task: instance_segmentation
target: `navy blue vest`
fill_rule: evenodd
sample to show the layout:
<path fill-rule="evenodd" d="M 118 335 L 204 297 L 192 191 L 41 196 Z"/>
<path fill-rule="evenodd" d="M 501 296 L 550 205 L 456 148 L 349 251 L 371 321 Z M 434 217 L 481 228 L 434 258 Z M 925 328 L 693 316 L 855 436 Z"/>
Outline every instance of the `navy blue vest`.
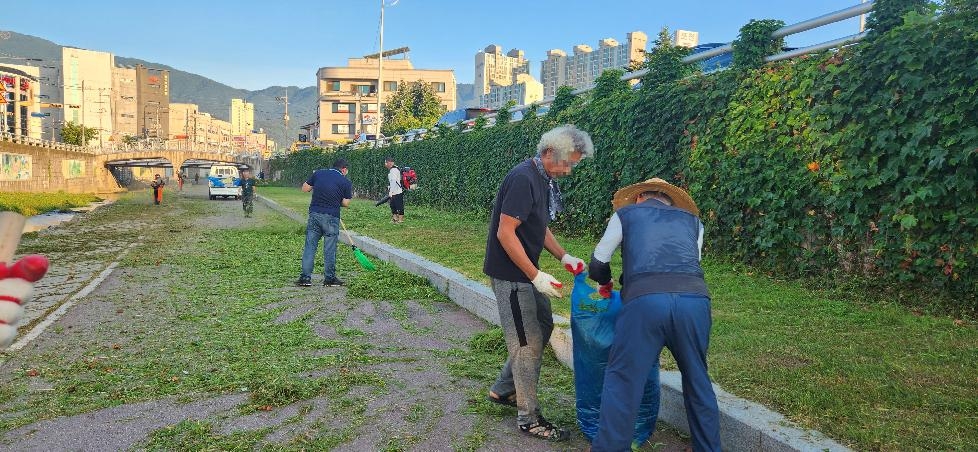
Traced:
<path fill-rule="evenodd" d="M 690 293 L 709 296 L 699 259 L 698 241 L 700 226 L 699 219 L 687 211 L 669 206 L 654 199 L 638 204 L 630 205 L 619 209 L 617 213 L 622 224 L 622 299 L 626 301 L 651 293 Z"/>

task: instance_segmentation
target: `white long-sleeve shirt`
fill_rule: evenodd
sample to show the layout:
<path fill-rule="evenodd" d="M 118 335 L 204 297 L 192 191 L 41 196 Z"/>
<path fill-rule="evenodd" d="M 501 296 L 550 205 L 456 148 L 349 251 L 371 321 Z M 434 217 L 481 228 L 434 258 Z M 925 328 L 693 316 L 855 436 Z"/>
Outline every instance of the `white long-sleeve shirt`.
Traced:
<path fill-rule="evenodd" d="M 621 221 L 615 212 L 610 219 L 605 232 L 595 249 L 593 255 L 595 259 L 606 263 L 610 262 L 614 253 L 621 245 L 623 235 Z M 698 245 L 698 257 L 701 261 L 704 230 L 702 223 L 699 224 Z"/>
<path fill-rule="evenodd" d="M 389 188 L 389 195 L 392 196 L 399 194 L 403 192 L 403 190 L 400 184 L 401 174 L 400 170 L 396 167 L 391 167 L 388 174 Z"/>

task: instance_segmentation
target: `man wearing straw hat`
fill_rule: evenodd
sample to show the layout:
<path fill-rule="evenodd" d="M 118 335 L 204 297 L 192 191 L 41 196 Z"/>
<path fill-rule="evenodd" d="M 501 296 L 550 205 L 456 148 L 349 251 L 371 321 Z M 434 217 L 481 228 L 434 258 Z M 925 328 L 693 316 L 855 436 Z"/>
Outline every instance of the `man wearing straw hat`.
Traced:
<path fill-rule="evenodd" d="M 341 286 L 345 283 L 336 277 L 336 251 L 340 225 L 341 207 L 348 207 L 352 198 L 352 184 L 346 177 L 348 166 L 346 159 L 337 158 L 332 168 L 315 170 L 302 187 L 303 192 L 312 192 L 306 229 L 306 236 L 301 267 L 301 274 L 295 285 L 307 287 L 311 285 L 311 275 L 314 269 L 315 255 L 320 238 L 323 242 L 324 274 L 323 286 Z"/>
<path fill-rule="evenodd" d="M 507 174 L 498 190 L 491 218 L 483 272 L 489 276 L 498 305 L 501 326 L 506 340 L 508 358 L 488 396 L 492 402 L 517 407 L 517 424 L 520 431 L 527 435 L 551 441 L 567 440 L 568 432 L 552 424 L 543 417 L 538 403 L 537 392 L 543 350 L 553 330 L 553 320 L 549 297 L 560 297 L 561 283 L 554 277 L 540 270 L 538 260 L 544 248 L 575 274 L 584 271 L 584 261 L 566 253 L 547 227 L 561 209 L 561 195 L 555 179 L 569 175 L 580 160 L 593 154 L 593 144 L 588 134 L 570 125 L 564 125 L 544 133 L 537 146 L 537 155 L 517 165 Z"/>
<path fill-rule="evenodd" d="M 707 370 L 706 356 L 712 322 L 709 294 L 700 264 L 703 234 L 698 208 L 687 192 L 661 179 L 655 178 L 623 188 L 614 194 L 613 205 L 615 211 L 589 263 L 589 277 L 601 285 L 599 293 L 610 296 L 613 285 L 609 263 L 614 252 L 620 246 L 622 254 L 622 310 L 617 317 L 614 341 L 611 348 L 601 398 L 600 423 L 592 451 L 629 451 L 631 446 L 634 424 L 647 376 L 652 370 L 663 347 L 669 348 L 682 375 L 684 402 L 694 451 L 720 451 L 719 411 Z"/>

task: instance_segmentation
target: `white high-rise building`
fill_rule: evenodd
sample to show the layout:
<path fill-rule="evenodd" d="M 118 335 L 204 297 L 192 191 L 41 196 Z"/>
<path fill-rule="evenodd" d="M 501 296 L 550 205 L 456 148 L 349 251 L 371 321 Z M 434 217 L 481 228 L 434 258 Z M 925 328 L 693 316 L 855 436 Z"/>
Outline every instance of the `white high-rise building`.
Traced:
<path fill-rule="evenodd" d="M 490 92 L 480 97 L 480 107 L 496 110 L 502 108 L 508 101 L 512 100 L 516 102 L 516 105 L 527 105 L 543 100 L 543 85 L 529 74 L 518 74 L 514 83 L 504 86 L 494 85 L 490 88 Z"/>
<path fill-rule="evenodd" d="M 255 130 L 254 123 L 254 104 L 246 102 L 242 99 L 231 99 L 230 120 L 232 128 L 232 134 L 238 136 L 245 136 L 250 134 Z"/>
<path fill-rule="evenodd" d="M 114 55 L 110 53 L 67 47 L 63 47 L 62 58 L 64 121 L 83 125 L 88 128 L 97 128 L 100 134 L 88 144 L 94 146 L 107 143 L 113 132 L 113 83 Z"/>
<path fill-rule="evenodd" d="M 547 59 L 541 63 L 541 74 L 540 81 L 543 85 L 545 99 L 553 98 L 558 88 L 565 85 L 580 89 L 592 86 L 596 78 L 606 69 L 625 69 L 632 65 L 644 62 L 648 38 L 646 34 L 640 31 L 634 31 L 627 34 L 626 41 L 623 45 L 611 38 L 601 40 L 596 50 L 587 45 L 576 45 L 571 56 L 559 49 L 548 50 Z"/>
<path fill-rule="evenodd" d="M 529 74 L 529 61 L 525 58 L 523 50 L 513 49 L 504 55 L 500 46 L 494 44 L 487 46 L 484 50 L 477 53 L 475 57 L 475 74 L 474 87 L 476 96 L 482 96 L 489 93 L 492 85 L 507 86 L 514 83 L 518 74 Z"/>

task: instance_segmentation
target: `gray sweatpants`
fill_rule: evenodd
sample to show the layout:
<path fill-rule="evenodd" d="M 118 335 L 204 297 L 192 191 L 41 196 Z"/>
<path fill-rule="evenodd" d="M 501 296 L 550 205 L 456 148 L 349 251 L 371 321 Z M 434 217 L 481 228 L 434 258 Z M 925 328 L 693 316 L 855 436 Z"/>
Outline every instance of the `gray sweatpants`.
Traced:
<path fill-rule="evenodd" d="M 504 397 L 515 392 L 518 412 L 517 423 L 523 425 L 536 422 L 540 413 L 537 391 L 544 347 L 549 341 L 553 328 L 553 320 L 550 300 L 534 288 L 532 284 L 500 280 L 493 278 L 491 283 L 498 305 L 501 326 L 505 336 L 508 353 L 508 358 L 491 389 L 495 393 Z"/>

